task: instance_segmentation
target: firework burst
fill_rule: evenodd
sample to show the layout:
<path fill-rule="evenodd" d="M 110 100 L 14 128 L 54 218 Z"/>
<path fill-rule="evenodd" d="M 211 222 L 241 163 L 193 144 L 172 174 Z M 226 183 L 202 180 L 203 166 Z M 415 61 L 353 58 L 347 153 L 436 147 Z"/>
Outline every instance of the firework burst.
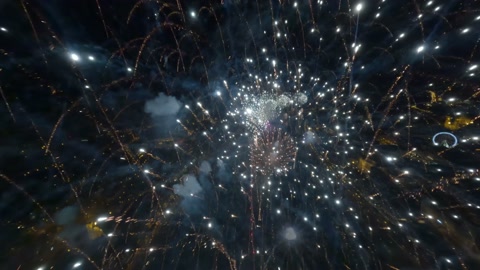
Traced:
<path fill-rule="evenodd" d="M 295 160 L 295 155 L 296 151 L 293 139 L 280 129 L 268 126 L 264 130 L 260 130 L 254 133 L 250 148 L 250 160 L 252 169 L 264 175 L 269 175 L 273 172 L 278 174 L 286 172 Z"/>
<path fill-rule="evenodd" d="M 0 37 L 8 42 L 1 49 L 0 90 L 3 102 L 3 168 L 1 174 L 4 201 L 1 206 L 8 243 L 16 243 L 1 251 L 8 255 L 5 269 L 31 268 L 146 269 L 294 269 L 479 268 L 477 236 L 480 180 L 479 134 L 478 45 L 479 9 L 470 1 L 407 1 L 352 2 L 348 1 L 202 1 L 135 1 L 116 6 L 102 1 L 69 2 L 64 6 L 25 0 L 1 6 L 13 15 L 5 14 L 0 30 Z"/>

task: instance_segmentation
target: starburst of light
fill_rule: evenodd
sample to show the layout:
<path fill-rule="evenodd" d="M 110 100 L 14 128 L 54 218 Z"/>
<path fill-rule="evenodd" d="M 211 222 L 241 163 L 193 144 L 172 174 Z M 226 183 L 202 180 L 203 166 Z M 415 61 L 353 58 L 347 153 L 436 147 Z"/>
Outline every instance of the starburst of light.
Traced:
<path fill-rule="evenodd" d="M 9 42 L 2 50 L 0 90 L 4 104 L 5 157 L 9 162 L 0 176 L 6 187 L 5 220 L 19 244 L 9 250 L 9 267 L 122 269 L 183 269 L 195 267 L 226 269 L 338 269 L 344 267 L 359 269 L 460 267 L 476 269 L 478 246 L 472 238 L 478 222 L 479 151 L 478 48 L 474 29 L 478 29 L 478 10 L 470 3 L 427 2 L 344 2 L 232 1 L 208 1 L 202 4 L 182 1 L 141 1 L 114 7 L 98 1 L 92 5 L 77 6 L 78 14 L 97 14 L 82 18 L 82 29 L 73 32 L 68 20 L 57 19 L 54 5 L 24 1 L 7 6 L 19 15 L 0 28 L 0 36 Z M 84 32 L 96 42 L 76 36 Z M 17 25 L 18 17 L 29 23 Z"/>

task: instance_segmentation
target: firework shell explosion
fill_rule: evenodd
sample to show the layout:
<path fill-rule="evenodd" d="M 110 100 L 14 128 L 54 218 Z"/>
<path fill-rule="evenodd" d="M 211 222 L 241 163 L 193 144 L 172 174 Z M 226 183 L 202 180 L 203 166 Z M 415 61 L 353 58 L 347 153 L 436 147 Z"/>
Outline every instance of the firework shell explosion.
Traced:
<path fill-rule="evenodd" d="M 480 202 L 479 47 L 480 11 L 479 1 L 349 1 L 226 1 L 101 1 L 55 1 L 11 0 L 0 4 L 0 31 L 1 155 L 0 160 L 2 235 L 0 264 L 2 269 L 436 269 L 478 269 L 480 265 Z"/>
<path fill-rule="evenodd" d="M 250 151 L 250 160 L 253 170 L 256 170 L 265 175 L 269 175 L 274 171 L 278 173 L 284 171 L 288 171 L 288 167 L 289 163 L 294 161 L 295 152 L 294 141 L 287 135 L 282 133 L 281 129 L 278 129 L 267 127 L 268 128 L 253 135 L 253 142 L 249 145 Z"/>

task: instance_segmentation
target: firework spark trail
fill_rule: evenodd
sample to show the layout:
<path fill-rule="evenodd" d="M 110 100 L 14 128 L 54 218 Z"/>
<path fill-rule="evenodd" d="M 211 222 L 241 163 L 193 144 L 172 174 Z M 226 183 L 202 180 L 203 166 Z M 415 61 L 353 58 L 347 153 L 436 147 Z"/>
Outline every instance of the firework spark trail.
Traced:
<path fill-rule="evenodd" d="M 8 101 L 5 96 L 3 90 L 1 86 L 0 87 L 0 93 L 4 101 L 8 111 L 13 121 L 16 122 L 15 118 L 8 102 Z"/>
<path fill-rule="evenodd" d="M 79 101 L 77 101 L 68 108 L 66 112 L 61 115 L 55 124 L 53 128 L 50 136 L 46 145 L 45 146 L 45 153 L 46 155 L 49 151 L 49 150 L 51 143 L 56 131 L 64 118 L 67 114 L 79 104 Z"/>

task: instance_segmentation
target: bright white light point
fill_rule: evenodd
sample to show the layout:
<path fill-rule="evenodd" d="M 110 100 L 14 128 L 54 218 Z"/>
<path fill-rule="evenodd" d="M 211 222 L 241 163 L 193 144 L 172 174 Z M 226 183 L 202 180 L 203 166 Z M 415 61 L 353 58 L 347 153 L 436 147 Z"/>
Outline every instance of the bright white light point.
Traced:
<path fill-rule="evenodd" d="M 170 214 L 171 212 L 168 208 L 166 211 L 166 214 Z"/>
<path fill-rule="evenodd" d="M 71 53 L 70 56 L 71 59 L 76 62 L 80 60 L 80 58 L 77 54 L 73 53 Z"/>
<path fill-rule="evenodd" d="M 340 200 L 336 200 L 335 202 L 338 206 L 340 204 Z"/>
<path fill-rule="evenodd" d="M 46 268 L 42 267 L 38 267 L 40 268 L 37 268 L 37 270 L 44 270 Z"/>
<path fill-rule="evenodd" d="M 125 252 L 130 252 L 130 249 L 126 249 Z"/>
<path fill-rule="evenodd" d="M 357 8 L 355 8 L 357 12 L 360 12 L 362 10 L 363 6 L 363 5 L 364 4 L 360 3 L 355 7 Z"/>
<path fill-rule="evenodd" d="M 83 264 L 80 262 L 78 262 L 74 264 L 73 267 L 73 268 L 77 268 Z"/>
<path fill-rule="evenodd" d="M 449 263 L 451 263 L 451 260 L 447 258 L 448 259 L 444 259 Z"/>
<path fill-rule="evenodd" d="M 178 147 L 178 144 L 174 144 L 175 147 Z"/>
<path fill-rule="evenodd" d="M 467 28 L 463 30 L 462 33 L 466 33 L 470 31 L 469 30 L 471 29 Z"/>
<path fill-rule="evenodd" d="M 154 251 L 154 248 L 150 248 L 149 250 L 150 252 Z"/>
<path fill-rule="evenodd" d="M 111 237 L 113 236 L 113 233 L 110 233 L 106 236 Z"/>
<path fill-rule="evenodd" d="M 144 153 L 145 151 L 145 149 L 144 148 L 140 148 L 139 151 L 139 152 Z"/>
<path fill-rule="evenodd" d="M 212 224 L 210 223 L 208 223 L 208 227 L 211 228 L 212 226 Z"/>
<path fill-rule="evenodd" d="M 423 46 L 419 46 L 417 49 L 417 53 L 419 53 L 423 51 L 424 50 L 424 46 L 422 45 Z"/>
<path fill-rule="evenodd" d="M 221 96 L 221 93 L 218 91 L 216 91 L 216 95 L 219 96 Z"/>
<path fill-rule="evenodd" d="M 470 66 L 468 70 L 470 71 L 475 69 L 479 66 L 475 65 L 472 65 L 471 68 Z"/>
<path fill-rule="evenodd" d="M 7 29 L 3 27 L 0 27 L 0 30 L 4 32 L 7 32 Z"/>
<path fill-rule="evenodd" d="M 132 68 L 128 67 L 127 70 L 128 72 L 132 72 Z"/>
<path fill-rule="evenodd" d="M 426 6 L 431 6 L 429 5 L 433 4 L 433 1 L 429 1 Z"/>
<path fill-rule="evenodd" d="M 406 34 L 402 33 L 399 35 L 399 38 L 403 38 L 405 35 Z"/>
<path fill-rule="evenodd" d="M 96 59 L 92 56 L 88 56 L 88 58 L 90 61 L 94 61 Z"/>
<path fill-rule="evenodd" d="M 196 17 L 196 16 L 195 12 L 191 12 L 191 17 Z"/>
<path fill-rule="evenodd" d="M 108 219 L 106 218 L 108 217 L 99 217 L 98 219 L 97 217 L 97 222 L 102 222 Z"/>
<path fill-rule="evenodd" d="M 145 168 L 144 173 L 150 173 L 150 171 L 146 169 Z"/>

